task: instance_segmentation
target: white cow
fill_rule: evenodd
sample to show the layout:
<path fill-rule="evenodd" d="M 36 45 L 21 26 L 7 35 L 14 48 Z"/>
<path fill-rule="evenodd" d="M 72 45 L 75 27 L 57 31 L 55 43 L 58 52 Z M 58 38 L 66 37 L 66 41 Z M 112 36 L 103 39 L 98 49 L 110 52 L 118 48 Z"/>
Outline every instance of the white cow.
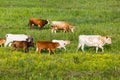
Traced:
<path fill-rule="evenodd" d="M 79 42 L 77 50 L 78 52 L 78 50 L 81 46 L 81 48 L 84 53 L 84 48 L 85 44 L 87 46 L 95 46 L 96 48 L 96 54 L 98 52 L 98 48 L 101 48 L 102 50 L 102 52 L 104 52 L 104 48 L 102 47 L 106 44 L 105 43 L 109 44 L 113 43 L 111 42 L 111 38 L 107 36 L 95 35 L 80 35 L 79 38 Z"/>
<path fill-rule="evenodd" d="M 70 42 L 69 40 L 52 40 L 52 42 L 57 42 L 61 45 L 60 46 L 56 48 L 64 48 L 66 52 L 66 47 L 65 46 L 71 43 Z"/>
<path fill-rule="evenodd" d="M 6 47 L 9 43 L 9 46 L 11 46 L 10 42 L 11 43 L 14 41 L 27 41 L 25 40 L 29 37 L 27 35 L 23 34 L 6 34 L 6 41 L 4 45 Z"/>

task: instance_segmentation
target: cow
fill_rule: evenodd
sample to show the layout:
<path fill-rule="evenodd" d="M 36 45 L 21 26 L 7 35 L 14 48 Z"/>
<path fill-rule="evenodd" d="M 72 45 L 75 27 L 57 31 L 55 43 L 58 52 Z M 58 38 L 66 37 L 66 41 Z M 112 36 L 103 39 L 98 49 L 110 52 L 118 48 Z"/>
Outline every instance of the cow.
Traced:
<path fill-rule="evenodd" d="M 52 52 L 55 54 L 55 51 L 54 50 L 59 46 L 61 45 L 57 42 L 45 41 L 37 41 L 36 44 L 36 51 L 37 53 L 41 53 L 41 49 L 45 49 L 49 50 L 49 56 L 51 51 Z"/>
<path fill-rule="evenodd" d="M 11 51 L 20 49 L 24 49 L 23 50 L 25 53 L 29 51 L 29 47 L 34 47 L 34 43 L 33 42 L 23 41 L 14 41 L 12 42 Z"/>
<path fill-rule="evenodd" d="M 0 38 L 0 46 L 2 46 L 5 42 L 6 40 L 4 38 Z"/>
<path fill-rule="evenodd" d="M 66 47 L 65 46 L 71 43 L 70 42 L 69 40 L 52 40 L 52 42 L 57 42 L 61 45 L 56 48 L 64 48 L 65 52 L 66 51 Z"/>
<path fill-rule="evenodd" d="M 33 42 L 33 38 L 28 36 L 29 35 L 21 34 L 6 34 L 6 41 L 4 45 L 5 47 L 9 44 L 10 47 L 12 45 L 10 44 L 14 41 L 24 41 Z"/>
<path fill-rule="evenodd" d="M 54 33 L 52 32 L 56 33 L 56 30 L 64 30 L 64 32 L 70 31 L 74 33 L 74 31 L 75 27 L 70 25 L 68 22 L 62 21 L 52 21 L 51 24 L 52 28 L 51 32 Z"/>
<path fill-rule="evenodd" d="M 29 21 L 30 30 L 33 26 L 38 26 L 40 28 L 44 27 L 46 24 L 49 24 L 49 21 L 47 20 L 36 18 L 30 18 Z"/>
<path fill-rule="evenodd" d="M 79 42 L 77 50 L 78 52 L 78 50 L 81 46 L 82 52 L 84 52 L 84 48 L 85 44 L 87 46 L 92 46 L 96 47 L 96 54 L 98 52 L 98 48 L 101 48 L 103 53 L 104 51 L 104 50 L 103 46 L 107 43 L 108 44 L 112 44 L 111 37 L 107 36 L 95 35 L 80 35 L 79 38 Z"/>

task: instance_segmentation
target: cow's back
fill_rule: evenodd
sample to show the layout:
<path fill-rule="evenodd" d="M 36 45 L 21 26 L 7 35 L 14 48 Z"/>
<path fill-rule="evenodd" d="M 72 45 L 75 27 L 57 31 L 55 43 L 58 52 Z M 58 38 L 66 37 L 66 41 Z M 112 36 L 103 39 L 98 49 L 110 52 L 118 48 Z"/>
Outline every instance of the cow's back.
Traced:
<path fill-rule="evenodd" d="M 84 40 L 93 39 L 97 39 L 101 36 L 99 35 L 80 35 L 79 38 L 79 40 Z"/>
<path fill-rule="evenodd" d="M 40 24 L 42 20 L 37 18 L 30 18 L 29 22 L 30 20 L 30 23 L 37 25 Z"/>
<path fill-rule="evenodd" d="M 53 21 L 52 24 L 52 26 L 56 27 L 60 29 L 62 29 L 69 26 L 69 23 L 68 22 L 60 21 Z"/>
<path fill-rule="evenodd" d="M 99 44 L 101 42 L 99 38 L 100 38 L 100 35 L 80 35 L 79 37 L 79 41 L 81 44 L 85 44 L 89 46 L 95 46 Z"/>
<path fill-rule="evenodd" d="M 40 48 L 56 48 L 59 44 L 59 43 L 47 41 L 37 41 L 36 44 L 37 47 Z"/>
<path fill-rule="evenodd" d="M 6 34 L 6 39 L 9 40 L 7 39 L 12 40 L 23 41 L 21 40 L 25 41 L 28 37 L 27 35 L 21 34 Z"/>

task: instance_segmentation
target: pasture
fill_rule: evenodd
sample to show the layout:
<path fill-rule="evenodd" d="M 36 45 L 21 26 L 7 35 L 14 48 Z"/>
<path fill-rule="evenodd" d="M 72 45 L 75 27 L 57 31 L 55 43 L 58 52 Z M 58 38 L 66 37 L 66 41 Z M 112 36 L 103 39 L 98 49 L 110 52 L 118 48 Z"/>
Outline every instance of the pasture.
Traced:
<path fill-rule="evenodd" d="M 21 0 L 23 1 L 17 0 L 0 0 L 0 38 L 5 38 L 5 35 L 9 33 L 18 34 L 26 34 L 31 36 L 34 38 L 35 42 L 38 40 L 47 40 L 51 41 L 53 39 L 61 39 L 65 40 L 67 39 L 71 41 L 71 44 L 66 46 L 67 50 L 65 53 L 64 49 L 60 50 L 61 49 L 56 49 L 56 55 L 51 54 L 53 55 L 48 56 L 48 52 L 47 51 L 43 51 L 41 55 L 36 54 L 35 52 L 35 48 L 30 48 L 30 50 L 27 54 L 22 52 L 22 50 L 12 52 L 10 51 L 10 47 L 0 47 L 0 79 L 3 80 L 17 80 L 15 79 L 24 80 L 78 80 L 119 80 L 120 78 L 120 23 L 120 1 L 118 0 L 63 0 Z M 95 49 L 96 48 L 92 47 L 91 48 L 87 47 L 85 49 L 86 54 L 83 54 L 80 49 L 77 53 L 75 51 L 78 45 L 78 37 L 80 34 L 93 35 L 101 35 L 105 36 L 107 35 L 111 36 L 112 40 L 112 46 L 106 45 L 104 47 L 105 52 L 102 54 L 100 49 L 99 48 L 99 53 L 95 54 Z M 51 33 L 51 26 L 50 24 L 39 30 L 37 26 L 32 29 L 30 29 L 28 25 L 28 20 L 32 17 L 46 19 L 50 20 L 51 21 L 55 20 L 58 21 L 68 21 L 71 25 L 75 26 L 75 33 L 58 31 L 57 30 L 57 34 Z"/>

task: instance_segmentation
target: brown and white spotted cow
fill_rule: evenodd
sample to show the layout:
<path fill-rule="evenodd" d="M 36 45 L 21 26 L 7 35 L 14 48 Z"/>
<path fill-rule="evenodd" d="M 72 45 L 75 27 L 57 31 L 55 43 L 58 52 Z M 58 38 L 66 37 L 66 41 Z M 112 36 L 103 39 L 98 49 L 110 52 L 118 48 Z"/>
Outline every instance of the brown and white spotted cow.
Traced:
<path fill-rule="evenodd" d="M 96 54 L 98 52 L 98 48 L 101 48 L 103 53 L 104 51 L 103 45 L 104 46 L 107 42 L 107 44 L 111 44 L 112 42 L 111 41 L 111 37 L 98 35 L 80 35 L 79 38 L 79 42 L 77 50 L 78 52 L 78 50 L 81 46 L 81 48 L 84 53 L 84 48 L 85 44 L 87 46 L 95 46 L 96 48 Z"/>

